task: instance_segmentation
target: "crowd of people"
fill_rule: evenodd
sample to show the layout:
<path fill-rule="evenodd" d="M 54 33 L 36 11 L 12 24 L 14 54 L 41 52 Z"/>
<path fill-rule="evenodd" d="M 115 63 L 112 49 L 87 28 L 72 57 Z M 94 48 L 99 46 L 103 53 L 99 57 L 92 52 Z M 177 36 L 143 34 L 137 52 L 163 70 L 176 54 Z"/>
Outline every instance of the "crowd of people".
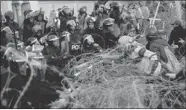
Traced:
<path fill-rule="evenodd" d="M 147 49 L 158 54 L 158 58 L 164 62 L 167 63 L 169 59 L 167 58 L 166 53 L 163 48 L 165 46 L 169 46 L 173 44 L 178 46 L 175 53 L 178 56 L 185 56 L 185 30 L 182 26 L 181 21 L 177 20 L 172 24 L 174 28 L 170 35 L 168 42 L 164 39 L 161 38 L 162 34 L 154 25 L 153 29 L 149 24 L 150 11 L 143 0 L 139 2 L 131 3 L 127 5 L 129 6 L 119 4 L 118 2 L 114 2 L 110 3 L 110 9 L 107 9 L 104 4 L 96 2 L 93 11 L 91 15 L 87 15 L 87 8 L 88 7 L 84 6 L 79 9 L 78 17 L 74 16 L 74 10 L 66 6 L 57 10 L 52 10 L 48 20 L 44 16 L 45 12 L 41 10 L 34 11 L 30 10 L 26 10 L 24 13 L 23 32 L 21 36 L 20 29 L 18 23 L 14 21 L 14 15 L 12 11 L 7 11 L 4 15 L 1 15 L 1 45 L 6 47 L 9 43 L 14 43 L 16 49 L 21 48 L 26 50 L 30 52 L 39 49 L 42 54 L 47 60 L 47 64 L 56 66 L 60 67 L 64 67 L 66 60 L 83 53 L 90 52 L 102 52 L 103 49 L 112 48 L 116 46 L 119 42 L 118 41 L 125 43 L 126 39 L 130 38 L 122 36 L 127 36 L 132 37 L 136 39 L 145 36 L 147 41 L 146 49 Z M 147 30 L 145 34 L 144 33 L 145 28 Z M 123 41 L 120 39 L 125 39 Z"/>
<path fill-rule="evenodd" d="M 153 72 L 158 73 L 160 65 L 164 65 L 168 72 L 177 72 L 176 74 L 181 71 L 179 65 L 180 67 L 178 60 L 182 59 L 185 55 L 185 45 L 186 31 L 182 26 L 181 21 L 175 20 L 173 24 L 173 29 L 171 33 L 168 41 L 162 38 L 162 33 L 154 26 L 149 25 L 150 12 L 144 1 L 138 1 L 140 2 L 131 3 L 127 6 L 124 4 L 123 6 L 117 2 L 112 2 L 110 5 L 110 9 L 107 9 L 104 4 L 96 2 L 93 11 L 91 15 L 87 14 L 87 8 L 88 7 L 84 6 L 79 9 L 78 17 L 74 16 L 74 10 L 66 6 L 57 10 L 52 10 L 48 19 L 45 18 L 45 12 L 41 10 L 34 11 L 30 10 L 26 10 L 24 13 L 25 18 L 22 26 L 23 30 L 22 31 L 17 22 L 14 21 L 14 15 L 12 11 L 8 11 L 2 15 L 1 13 L 1 66 L 7 67 L 7 57 L 4 57 L 5 52 L 4 48 L 12 47 L 19 51 L 24 50 L 28 52 L 37 52 L 36 56 L 42 55 L 46 61 L 47 65 L 54 66 L 60 68 L 64 68 L 70 59 L 83 53 L 94 52 L 101 52 L 106 49 L 110 48 L 114 48 L 120 44 L 125 45 L 128 49 L 125 54 L 128 54 L 128 56 L 132 57 L 131 51 L 137 50 L 138 57 L 148 57 L 154 63 L 145 66 L 150 67 L 152 71 L 146 73 L 150 74 Z M 64 78 L 58 75 L 60 74 L 55 74 L 47 69 L 46 76 L 45 76 L 48 81 L 55 82 L 59 82 Z M 14 73 L 20 73 L 19 69 L 18 71 L 19 66 L 16 62 L 12 60 L 11 63 L 12 64 L 11 69 Z M 137 39 L 146 37 L 147 42 L 146 46 L 141 44 L 143 46 L 137 45 L 140 44 Z M 171 44 L 178 45 L 174 53 L 172 50 Z M 128 50 L 131 45 L 136 45 L 141 49 L 136 48 Z M 123 57 L 124 55 L 118 56 L 112 56 L 111 60 L 112 59 L 117 59 Z M 153 55 L 157 55 L 156 59 Z M 26 72 L 30 72 L 29 68 Z"/>
<path fill-rule="evenodd" d="M 68 61 L 65 61 L 75 56 L 88 52 L 102 52 L 103 49 L 112 48 L 116 46 L 120 42 L 127 44 L 124 42 L 132 37 L 135 41 L 137 39 L 145 36 L 147 41 L 146 49 L 156 53 L 158 55 L 158 59 L 166 63 L 170 61 L 169 60 L 163 47 L 172 45 L 173 43 L 178 46 L 175 52 L 179 60 L 180 56 L 185 56 L 185 30 L 182 26 L 181 21 L 177 20 L 172 24 L 174 29 L 172 31 L 169 38 L 168 42 L 164 39 L 161 38 L 162 34 L 155 26 L 150 26 L 149 23 L 150 12 L 144 1 L 137 2 L 128 4 L 128 6 L 119 4 L 118 2 L 114 2 L 110 3 L 110 9 L 107 9 L 104 4 L 96 2 L 93 11 L 91 15 L 87 14 L 87 8 L 88 7 L 84 6 L 79 9 L 78 17 L 74 16 L 74 10 L 66 6 L 57 10 L 52 10 L 48 20 L 44 16 L 45 12 L 41 10 L 34 11 L 30 10 L 26 10 L 24 13 L 23 31 L 22 36 L 20 33 L 20 29 L 18 23 L 14 21 L 14 15 L 12 11 L 7 11 L 4 15 L 1 15 L 1 46 L 7 47 L 10 43 L 14 43 L 16 49 L 20 48 L 30 52 L 35 51 L 39 49 L 42 54 L 47 60 L 47 64 L 57 66 L 63 68 Z M 145 34 L 144 33 L 145 28 L 147 30 Z"/>

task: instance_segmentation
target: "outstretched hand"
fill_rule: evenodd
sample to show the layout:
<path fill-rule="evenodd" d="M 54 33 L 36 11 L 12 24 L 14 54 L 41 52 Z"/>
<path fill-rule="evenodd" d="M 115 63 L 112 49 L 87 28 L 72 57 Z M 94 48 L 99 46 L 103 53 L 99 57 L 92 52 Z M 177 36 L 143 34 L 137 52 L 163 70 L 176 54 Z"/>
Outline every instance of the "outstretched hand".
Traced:
<path fill-rule="evenodd" d="M 179 38 L 179 43 L 182 43 L 182 45 L 185 41 L 181 38 Z"/>

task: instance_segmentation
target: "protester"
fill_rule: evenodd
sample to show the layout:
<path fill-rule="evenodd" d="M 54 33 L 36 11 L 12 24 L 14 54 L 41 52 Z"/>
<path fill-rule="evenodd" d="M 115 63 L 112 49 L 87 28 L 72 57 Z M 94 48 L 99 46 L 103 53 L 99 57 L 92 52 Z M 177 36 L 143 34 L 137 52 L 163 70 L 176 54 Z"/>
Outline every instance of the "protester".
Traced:
<path fill-rule="evenodd" d="M 139 31 L 142 27 L 142 23 L 143 17 L 141 9 L 139 4 L 137 2 L 134 6 L 134 13 L 136 18 L 137 24 L 137 28 Z"/>
<path fill-rule="evenodd" d="M 156 27 L 153 27 L 149 28 L 149 29 L 146 37 L 148 42 L 146 46 L 146 48 L 153 52 L 155 52 L 158 56 L 159 60 L 161 60 L 161 61 L 164 66 L 168 71 L 173 73 L 176 74 L 181 70 L 181 66 L 180 64 L 173 53 L 171 51 L 170 45 L 166 42 L 167 41 L 163 39 L 158 36 L 158 32 Z"/>
<path fill-rule="evenodd" d="M 177 20 L 175 20 L 173 24 L 172 24 L 174 29 L 172 30 L 169 38 L 168 43 L 170 45 L 172 45 L 174 41 L 174 45 L 177 45 L 178 47 L 175 51 L 175 53 L 178 57 L 179 58 L 180 54 L 179 56 L 179 52 L 181 54 L 183 54 L 185 50 L 184 48 L 180 48 L 182 47 L 182 43 L 178 41 L 182 40 L 180 39 L 184 40 L 186 37 L 186 33 L 184 29 L 181 24 L 181 21 Z"/>
<path fill-rule="evenodd" d="M 142 28 L 146 28 L 145 27 L 148 23 L 149 15 L 150 17 L 150 12 L 147 6 L 146 7 L 146 2 L 144 1 L 140 1 L 139 4 L 140 4 L 140 8 L 142 13 L 143 22 L 142 23 Z"/>

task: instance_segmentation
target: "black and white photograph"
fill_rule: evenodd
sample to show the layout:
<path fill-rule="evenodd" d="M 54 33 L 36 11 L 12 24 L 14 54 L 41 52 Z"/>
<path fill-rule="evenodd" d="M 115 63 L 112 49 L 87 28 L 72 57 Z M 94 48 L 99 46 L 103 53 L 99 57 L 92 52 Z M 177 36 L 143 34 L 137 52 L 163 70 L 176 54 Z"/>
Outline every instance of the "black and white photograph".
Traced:
<path fill-rule="evenodd" d="M 177 1 L 173 0 L 87 0 L 58 0 L 54 1 L 50 0 L 1 0 L 1 10 L 0 17 L 1 21 L 0 52 L 1 57 L 0 88 L 0 108 L 3 109 L 186 109 L 186 0 L 181 0 Z"/>

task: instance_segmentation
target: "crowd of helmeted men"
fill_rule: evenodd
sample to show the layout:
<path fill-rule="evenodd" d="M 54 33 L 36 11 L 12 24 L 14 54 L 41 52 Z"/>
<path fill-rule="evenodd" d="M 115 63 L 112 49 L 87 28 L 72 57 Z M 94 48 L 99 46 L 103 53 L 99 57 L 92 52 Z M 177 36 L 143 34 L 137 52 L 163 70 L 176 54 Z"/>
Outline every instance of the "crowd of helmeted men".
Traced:
<path fill-rule="evenodd" d="M 115 48 L 118 44 L 129 45 L 138 45 L 136 48 L 138 57 L 148 57 L 149 61 L 142 59 L 143 60 L 149 62 L 145 64 L 149 67 L 143 70 L 149 74 L 157 73 L 158 74 L 161 69 L 161 64 L 167 68 L 169 72 L 179 72 L 181 71 L 175 67 L 179 67 L 179 65 L 172 65 L 178 63 L 178 59 L 185 57 L 185 41 L 186 35 L 185 30 L 182 26 L 182 22 L 176 19 L 173 23 L 173 29 L 168 40 L 167 41 L 161 37 L 163 33 L 159 31 L 155 26 L 151 26 L 147 27 L 149 22 L 149 18 L 152 17 L 151 12 L 147 6 L 145 1 L 139 1 L 127 5 L 123 4 L 123 6 L 117 2 L 110 2 L 110 9 L 106 8 L 105 4 L 97 2 L 95 3 L 93 11 L 90 15 L 87 12 L 87 7 L 85 6 L 81 7 L 78 11 L 78 15 L 74 17 L 74 10 L 66 6 L 62 7 L 57 10 L 52 10 L 48 18 L 45 17 L 45 12 L 41 9 L 36 11 L 28 10 L 24 11 L 24 21 L 20 28 L 18 23 L 14 21 L 14 14 L 12 11 L 8 11 L 3 14 L 3 16 L 1 12 L 1 66 L 8 67 L 7 58 L 3 56 L 6 52 L 2 47 L 8 48 L 9 47 L 15 48 L 19 52 L 23 52 L 20 50 L 24 50 L 28 52 L 37 52 L 36 56 L 42 55 L 46 61 L 47 65 L 54 66 L 60 68 L 64 68 L 70 59 L 81 54 L 90 52 L 94 53 L 101 52 L 106 49 L 111 48 Z M 55 74 L 49 70 L 47 70 L 45 78 L 50 82 L 59 82 L 64 78 L 56 74 Z M 15 73 L 20 73 L 19 66 L 16 61 L 11 60 L 11 70 Z M 137 40 L 141 38 L 145 38 L 147 40 L 147 44 L 140 47 L 138 44 L 142 44 Z M 174 54 L 169 51 L 172 44 L 177 45 Z M 124 51 L 132 58 L 131 50 L 135 51 L 135 48 L 130 50 Z M 46 89 L 42 84 L 38 83 L 34 86 L 33 90 L 36 90 L 38 86 L 35 86 L 38 84 Z M 123 57 L 123 55 L 117 57 L 115 56 L 110 59 L 117 59 Z M 53 97 L 50 93 L 46 95 L 56 98 L 56 93 Z M 144 35 L 144 31 L 146 28 L 148 29 Z M 143 64 L 139 67 L 142 69 L 144 65 Z M 26 72 L 30 73 L 29 67 Z M 23 80 L 15 80 L 16 81 L 20 82 Z M 44 99 L 39 101 L 44 101 Z M 157 58 L 153 56 L 157 56 Z M 52 98 L 50 101 L 54 99 Z M 36 101 L 36 105 L 38 106 Z"/>

